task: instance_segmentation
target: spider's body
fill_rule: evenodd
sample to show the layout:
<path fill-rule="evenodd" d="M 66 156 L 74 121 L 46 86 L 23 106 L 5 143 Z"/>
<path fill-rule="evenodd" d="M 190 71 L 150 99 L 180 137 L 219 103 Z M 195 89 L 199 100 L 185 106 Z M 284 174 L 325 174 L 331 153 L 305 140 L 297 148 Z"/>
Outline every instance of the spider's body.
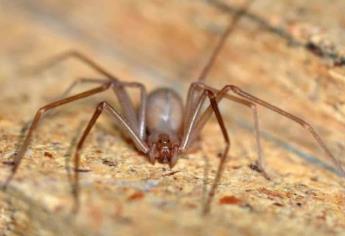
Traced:
<path fill-rule="evenodd" d="M 175 91 L 168 88 L 158 88 L 150 93 L 147 98 L 146 117 L 148 137 L 147 138 L 147 142 L 150 149 L 148 156 L 151 163 L 155 163 L 155 161 L 164 164 L 168 164 L 172 168 L 177 162 L 180 143 L 179 136 L 181 135 L 181 131 L 183 118 L 183 105 L 182 100 L 180 97 Z"/>

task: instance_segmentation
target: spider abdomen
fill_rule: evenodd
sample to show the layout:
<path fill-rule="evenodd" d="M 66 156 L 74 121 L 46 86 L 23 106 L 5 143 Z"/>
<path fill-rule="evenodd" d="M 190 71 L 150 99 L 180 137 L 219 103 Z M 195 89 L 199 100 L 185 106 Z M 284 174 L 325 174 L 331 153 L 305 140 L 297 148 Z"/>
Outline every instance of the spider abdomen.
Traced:
<path fill-rule="evenodd" d="M 147 126 L 149 132 L 157 131 L 178 133 L 180 129 L 182 124 L 183 114 L 183 105 L 182 100 L 178 94 L 174 90 L 166 88 L 160 88 L 153 91 L 148 95 L 146 116 Z"/>

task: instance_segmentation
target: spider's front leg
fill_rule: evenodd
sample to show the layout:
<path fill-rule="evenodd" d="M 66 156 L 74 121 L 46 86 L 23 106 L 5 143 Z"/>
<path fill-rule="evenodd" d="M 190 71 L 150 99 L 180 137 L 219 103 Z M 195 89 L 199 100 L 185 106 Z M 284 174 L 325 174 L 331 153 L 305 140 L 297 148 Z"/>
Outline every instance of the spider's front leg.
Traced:
<path fill-rule="evenodd" d="M 203 214 L 207 214 L 208 213 L 210 209 L 210 205 L 214 196 L 223 172 L 224 167 L 226 163 L 227 158 L 230 147 L 231 144 L 230 139 L 221 114 L 219 110 L 218 103 L 217 103 L 215 94 L 210 90 L 205 90 L 211 104 L 211 106 L 216 116 L 216 118 L 221 129 L 222 133 L 225 143 L 225 147 L 220 160 L 217 171 L 216 176 L 209 192 L 208 197 L 205 203 L 204 202 Z"/>
<path fill-rule="evenodd" d="M 207 85 L 202 82 L 196 82 L 192 84 L 195 88 L 200 90 L 207 89 L 213 91 L 216 95 L 216 100 L 218 104 L 225 98 L 226 98 L 234 102 L 245 106 L 251 109 L 253 114 L 254 124 L 255 137 L 257 148 L 257 160 L 255 166 L 260 173 L 268 180 L 272 179 L 267 169 L 262 151 L 259 120 L 258 117 L 257 105 L 251 101 L 227 94 L 230 90 L 230 86 L 225 86 L 220 90 L 213 88 Z M 193 132 L 192 137 L 198 136 L 211 116 L 213 112 L 211 105 L 200 115 L 200 117 L 196 124 Z"/>
<path fill-rule="evenodd" d="M 180 152 L 186 152 L 190 145 L 193 140 L 193 130 L 196 126 L 197 122 L 200 117 L 200 112 L 206 98 L 208 98 L 210 102 L 211 110 L 215 113 L 219 126 L 220 126 L 225 143 L 225 147 L 220 160 L 214 181 L 208 194 L 208 196 L 203 206 L 202 212 L 205 216 L 210 210 L 210 205 L 214 197 L 219 182 L 221 178 L 228 154 L 230 147 L 230 139 L 221 114 L 219 110 L 217 101 L 214 92 L 206 88 L 199 93 L 195 94 L 197 92 L 195 85 L 192 84 L 189 91 L 187 99 L 187 103 L 186 110 L 194 108 L 191 112 L 187 112 L 185 118 L 185 123 L 184 132 L 180 148 Z"/>
<path fill-rule="evenodd" d="M 149 152 L 149 148 L 146 143 L 142 140 L 136 130 L 132 128 L 128 121 L 123 118 L 111 105 L 103 101 L 97 107 L 95 111 L 83 133 L 77 145 L 76 150 L 74 157 L 74 178 L 73 193 L 75 202 L 73 212 L 77 212 L 79 208 L 79 175 L 80 153 L 86 138 L 99 117 L 104 110 L 108 111 L 112 117 L 116 120 L 123 130 L 127 132 L 133 141 L 137 149 L 142 152 L 146 154 Z"/>

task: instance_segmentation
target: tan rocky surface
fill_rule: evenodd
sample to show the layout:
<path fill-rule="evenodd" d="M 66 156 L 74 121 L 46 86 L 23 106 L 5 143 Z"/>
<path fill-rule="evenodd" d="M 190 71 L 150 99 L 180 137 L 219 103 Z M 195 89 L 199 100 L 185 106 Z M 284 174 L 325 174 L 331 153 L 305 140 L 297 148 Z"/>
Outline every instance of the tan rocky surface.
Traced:
<path fill-rule="evenodd" d="M 98 102 L 105 99 L 117 104 L 112 94 L 108 93 L 62 108 L 53 116 L 43 121 L 31 147 L 8 191 L 0 191 L 0 232 L 5 235 L 178 235 L 345 235 L 345 181 L 335 174 L 322 151 L 306 131 L 289 121 L 264 109 L 260 109 L 260 121 L 263 126 L 263 145 L 268 167 L 275 176 L 271 182 L 249 167 L 256 157 L 251 115 L 248 111 L 225 100 L 222 108 L 233 143 L 229 160 L 212 206 L 211 214 L 206 217 L 200 215 L 202 201 L 204 196 L 205 164 L 209 163 L 207 184 L 211 182 L 218 162 L 217 154 L 222 150 L 223 140 L 215 121 L 211 121 L 203 133 L 200 150 L 181 158 L 173 173 L 165 166 L 149 164 L 120 133 L 107 117 L 103 117 L 91 134 L 84 148 L 82 166 L 90 171 L 81 174 L 82 208 L 76 217 L 70 213 L 72 205 L 71 189 L 67 168 L 76 141 Z M 226 24 L 230 13 L 245 1 L 225 1 L 221 4 L 213 1 L 143 0 L 60 1 L 54 0 L 38 1 L 0 0 L 0 105 L 0 152 L 1 162 L 8 160 L 14 151 L 23 128 L 38 108 L 60 94 L 75 79 L 82 76 L 97 77 L 91 70 L 72 60 L 35 76 L 24 75 L 21 70 L 66 49 L 77 49 L 89 55 L 125 81 L 141 81 L 150 89 L 163 85 L 172 87 L 185 96 L 188 85 L 197 75 Z M 311 122 L 335 155 L 344 163 L 345 145 L 345 53 L 344 49 L 345 3 L 341 0 L 329 2 L 325 0 L 291 1 L 256 0 L 229 39 L 207 82 L 217 88 L 232 83 Z M 4 180 L 9 172 L 8 165 L 0 164 L 0 179 Z M 75 92 L 89 88 L 81 86 Z"/>

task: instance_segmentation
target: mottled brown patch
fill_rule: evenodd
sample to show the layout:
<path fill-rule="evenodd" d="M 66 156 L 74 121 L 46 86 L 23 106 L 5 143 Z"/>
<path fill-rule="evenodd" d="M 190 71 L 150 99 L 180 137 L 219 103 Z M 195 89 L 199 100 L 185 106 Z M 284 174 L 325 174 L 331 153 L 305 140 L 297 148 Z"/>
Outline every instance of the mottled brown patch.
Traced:
<path fill-rule="evenodd" d="M 142 192 L 136 192 L 134 193 L 127 198 L 128 201 L 134 201 L 139 200 L 143 198 L 144 198 L 144 193 Z"/>
<path fill-rule="evenodd" d="M 186 202 L 185 206 L 191 209 L 193 209 L 197 208 L 197 205 L 193 203 L 189 203 L 191 202 L 187 203 Z"/>
<path fill-rule="evenodd" d="M 118 165 L 118 162 L 114 160 L 112 160 L 104 159 L 102 162 L 103 164 L 108 166 L 115 167 Z"/>
<path fill-rule="evenodd" d="M 44 156 L 49 158 L 53 158 L 53 154 L 49 152 L 45 151 L 44 154 Z"/>
<path fill-rule="evenodd" d="M 233 205 L 242 203 L 242 200 L 234 196 L 225 196 L 219 199 L 219 204 L 223 205 L 227 204 L 225 205 Z"/>
<path fill-rule="evenodd" d="M 274 203 L 272 204 L 279 207 L 283 207 L 285 205 L 283 204 L 278 202 L 276 202 Z"/>

